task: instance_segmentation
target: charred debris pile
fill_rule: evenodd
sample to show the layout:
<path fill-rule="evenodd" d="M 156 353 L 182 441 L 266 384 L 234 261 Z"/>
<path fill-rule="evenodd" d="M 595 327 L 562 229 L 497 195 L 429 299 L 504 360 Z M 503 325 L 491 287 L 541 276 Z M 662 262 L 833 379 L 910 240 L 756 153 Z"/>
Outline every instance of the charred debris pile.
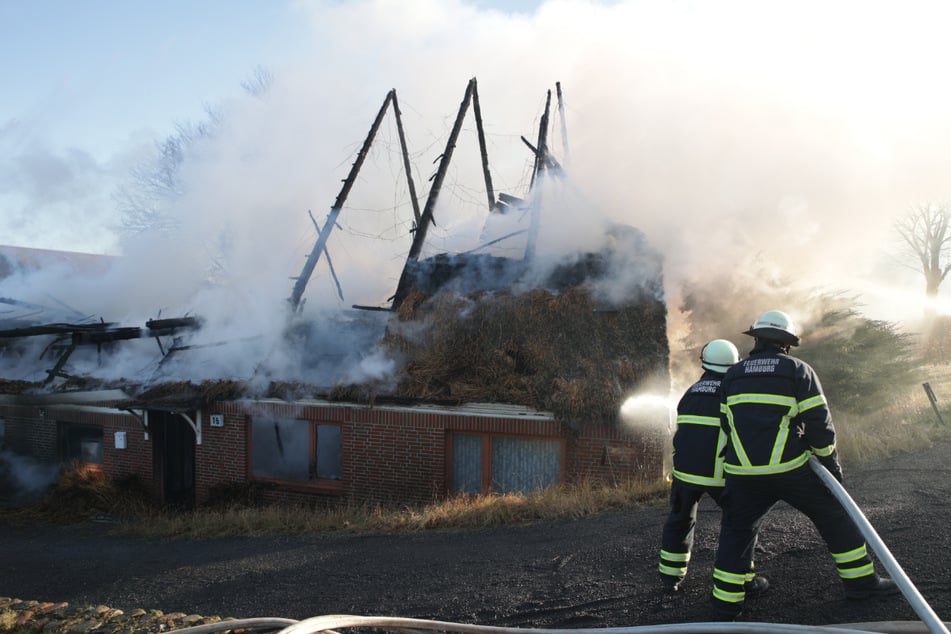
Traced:
<path fill-rule="evenodd" d="M 326 244 L 387 109 L 395 114 L 415 218 L 412 244 L 389 308 L 353 307 L 388 312 L 376 334 L 376 346 L 397 363 L 396 381 L 357 384 L 340 379 L 335 385 L 314 386 L 303 372 L 301 381 L 252 381 L 215 380 L 172 382 L 148 386 L 123 386 L 139 405 L 198 406 L 220 400 L 268 397 L 288 399 L 317 398 L 371 405 L 384 402 L 460 404 L 470 402 L 510 403 L 550 412 L 571 427 L 588 422 L 616 423 L 622 402 L 634 392 L 653 388 L 665 391 L 669 384 L 666 308 L 662 287 L 662 261 L 638 229 L 630 226 L 608 227 L 602 246 L 594 252 L 579 252 L 542 268 L 536 251 L 541 209 L 531 203 L 531 189 L 525 199 L 494 192 L 490 175 L 475 79 L 471 79 L 423 207 L 417 202 L 395 91 L 389 92 L 323 226 L 315 226 L 319 236 L 287 299 L 291 315 L 300 323 L 303 292 L 322 255 L 335 277 Z M 463 120 L 471 104 L 474 110 L 490 214 L 516 213 L 530 220 L 526 228 L 495 239 L 468 252 L 421 257 L 422 247 Z M 68 375 L 63 368 L 74 348 L 87 344 L 113 345 L 121 339 L 155 336 L 163 356 L 187 354 L 187 332 L 203 327 L 199 317 L 149 323 L 145 329 L 124 329 L 105 324 L 71 328 L 64 325 L 28 326 L 22 335 L 52 334 L 58 336 L 59 358 L 47 375 L 58 380 L 58 389 L 95 389 L 95 380 Z M 549 150 L 547 139 L 552 94 L 550 90 L 535 143 L 522 139 L 534 157 L 532 188 L 543 178 L 565 178 L 565 171 Z M 485 247 L 517 236 L 525 244 L 522 257 L 496 257 Z M 0 380 L 0 392 L 10 394 L 51 390 L 52 386 Z M 567 139 L 559 84 L 557 91 L 563 139 Z M 176 336 L 173 345 L 163 348 L 159 334 Z M 0 336 L 13 337 L 19 333 L 11 330 Z"/>
<path fill-rule="evenodd" d="M 517 275 L 525 263 L 515 260 L 441 256 L 420 262 L 415 275 L 417 282 L 395 312 L 381 344 L 394 357 L 403 361 L 394 396 L 407 399 L 453 403 L 492 402 L 516 404 L 551 412 L 560 420 L 576 427 L 585 421 L 615 423 L 622 402 L 638 389 L 669 384 L 665 305 L 662 294 L 660 260 L 635 229 L 628 227 L 614 230 L 625 235 L 622 245 L 640 250 L 618 254 L 613 246 L 557 265 L 542 282 L 525 287 Z M 338 386 L 331 397 L 353 401 L 373 393 L 373 386 Z M 640 267 L 636 284 L 615 279 L 619 264 Z M 623 297 L 608 294 L 622 287 Z"/>

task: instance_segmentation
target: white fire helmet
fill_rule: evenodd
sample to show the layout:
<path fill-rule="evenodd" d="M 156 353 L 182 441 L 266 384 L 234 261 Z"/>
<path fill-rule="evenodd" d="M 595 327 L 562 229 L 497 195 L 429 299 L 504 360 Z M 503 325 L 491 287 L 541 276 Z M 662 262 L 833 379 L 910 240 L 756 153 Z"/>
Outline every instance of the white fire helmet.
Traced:
<path fill-rule="evenodd" d="M 739 361 L 739 354 L 737 348 L 732 342 L 722 339 L 716 339 L 707 343 L 703 348 L 700 355 L 702 367 L 708 370 L 721 373 L 725 373 L 730 367 Z"/>
<path fill-rule="evenodd" d="M 744 334 L 750 335 L 759 338 L 767 339 L 794 346 L 798 346 L 800 341 L 796 327 L 789 315 L 782 311 L 776 310 L 770 310 L 763 313 Z"/>

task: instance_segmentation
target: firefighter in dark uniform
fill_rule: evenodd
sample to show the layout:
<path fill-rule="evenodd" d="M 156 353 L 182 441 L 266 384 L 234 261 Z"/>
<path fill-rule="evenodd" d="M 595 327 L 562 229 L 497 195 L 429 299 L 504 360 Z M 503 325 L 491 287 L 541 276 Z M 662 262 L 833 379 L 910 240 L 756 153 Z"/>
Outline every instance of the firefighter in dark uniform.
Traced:
<path fill-rule="evenodd" d="M 860 599 L 898 593 L 895 582 L 877 575 L 862 534 L 846 512 L 807 462 L 814 455 L 841 483 L 843 474 L 836 453 L 836 435 L 826 400 L 816 373 L 807 363 L 788 354 L 790 346 L 798 346 L 799 338 L 792 320 L 782 311 L 771 310 L 761 315 L 745 333 L 756 341 L 748 357 L 727 371 L 722 381 L 721 425 L 728 438 L 724 464 L 726 486 L 720 500 L 723 515 L 713 583 L 712 604 L 722 618 L 735 618 L 742 611 L 746 595 L 743 584 L 749 569 L 756 533 L 766 513 L 781 499 L 810 518 L 831 552 L 847 598 Z"/>
<path fill-rule="evenodd" d="M 677 428 L 673 438 L 673 469 L 670 496 L 670 511 L 662 532 L 659 572 L 664 588 L 671 593 L 679 591 L 688 569 L 700 500 L 707 493 L 718 505 L 724 484 L 722 451 L 727 441 L 720 424 L 720 384 L 724 373 L 740 359 L 736 346 L 728 340 L 716 339 L 707 343 L 701 351 L 700 358 L 703 374 L 683 395 L 677 406 Z M 749 573 L 744 585 L 748 594 L 764 591 L 768 586 L 767 580 Z"/>

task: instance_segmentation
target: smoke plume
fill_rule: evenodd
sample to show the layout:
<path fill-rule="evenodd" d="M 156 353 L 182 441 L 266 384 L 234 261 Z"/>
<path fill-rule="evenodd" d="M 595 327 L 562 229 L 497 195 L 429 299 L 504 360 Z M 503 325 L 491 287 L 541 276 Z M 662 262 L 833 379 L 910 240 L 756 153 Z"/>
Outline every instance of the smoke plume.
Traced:
<path fill-rule="evenodd" d="M 175 233 L 145 232 L 124 241 L 122 264 L 93 279 L 10 278 L 0 282 L 3 295 L 40 300 L 52 296 L 84 313 L 125 321 L 186 314 L 202 315 L 207 325 L 194 343 L 203 352 L 159 367 L 154 353 L 131 344 L 107 371 L 146 377 L 172 375 L 249 377 L 266 358 L 273 377 L 290 377 L 344 360 L 354 381 L 362 369 L 376 380 L 392 368 L 371 344 L 354 345 L 329 319 L 352 320 L 351 305 L 385 307 L 396 286 L 412 238 L 413 212 L 393 117 L 387 116 L 327 244 L 327 249 L 308 283 L 300 316 L 324 323 L 308 332 L 309 350 L 321 350 L 322 359 L 305 358 L 284 340 L 288 296 L 375 115 L 390 88 L 398 93 L 416 188 L 424 200 L 469 79 L 476 76 L 495 191 L 527 198 L 533 159 L 522 137 L 534 143 L 545 102 L 558 83 L 564 90 L 564 115 L 553 99 L 549 147 L 565 168 L 565 179 L 535 188 L 541 215 L 538 254 L 541 261 L 599 248 L 609 225 L 636 226 L 663 258 L 665 294 L 673 330 L 690 327 L 680 310 L 685 283 L 700 289 L 721 279 L 773 271 L 797 286 L 856 290 L 871 313 L 889 318 L 912 317 L 921 307 L 905 301 L 906 315 L 886 299 L 918 283 L 889 259 L 893 219 L 917 203 L 947 198 L 949 93 L 941 64 L 948 9 L 938 3 L 911 0 L 896 14 L 889 3 L 799 2 L 794 9 L 750 0 L 699 2 L 549 0 L 528 14 L 484 10 L 461 0 L 302 2 L 298 9 L 313 28 L 313 46 L 271 71 L 274 81 L 261 94 L 224 97 L 215 132 L 192 143 L 179 168 L 180 194 L 163 202 L 162 212 L 175 220 Z M 465 251 L 527 225 L 528 212 L 486 225 L 487 201 L 471 108 L 461 132 L 422 256 Z M 629 260 L 613 279 L 628 285 L 638 274 Z M 494 246 L 516 252 L 522 247 L 514 237 Z M 749 321 L 760 311 L 784 306 L 749 306 Z M 749 324 L 719 323 L 729 334 Z"/>

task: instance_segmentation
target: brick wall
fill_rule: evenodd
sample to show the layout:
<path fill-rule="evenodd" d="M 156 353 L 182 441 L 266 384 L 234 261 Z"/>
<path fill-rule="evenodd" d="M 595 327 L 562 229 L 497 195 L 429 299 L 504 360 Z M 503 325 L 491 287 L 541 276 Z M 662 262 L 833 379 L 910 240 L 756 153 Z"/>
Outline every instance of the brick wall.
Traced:
<path fill-rule="evenodd" d="M 7 448 L 17 453 L 30 456 L 40 462 L 56 462 L 56 430 L 55 423 L 45 418 L 45 410 L 33 407 L 2 405 L 0 409 L 0 415 L 5 419 L 5 437 L 4 441 Z"/>
<path fill-rule="evenodd" d="M 254 484 L 263 500 L 320 504 L 346 501 L 374 503 L 426 503 L 445 496 L 450 487 L 448 437 L 451 432 L 512 435 L 564 440 L 563 482 L 590 480 L 614 485 L 629 480 L 652 481 L 663 477 L 666 434 L 647 430 L 633 431 L 611 426 L 583 426 L 575 431 L 549 418 L 537 416 L 523 417 L 458 413 L 449 409 L 378 407 L 317 403 L 292 403 L 276 401 L 219 402 L 202 411 L 202 444 L 195 447 L 195 501 L 201 506 L 218 486 L 243 485 L 249 483 L 251 447 L 250 429 L 256 415 L 337 424 L 341 426 L 342 480 L 292 483 L 259 482 Z M 136 473 L 149 483 L 153 480 L 152 446 L 138 417 L 108 407 L 56 406 L 47 409 L 43 418 L 37 408 L 0 406 L 0 415 L 5 421 L 6 443 L 36 457 L 56 458 L 56 420 L 102 427 L 104 470 L 114 477 Z M 127 449 L 115 449 L 114 434 L 125 430 Z M 209 426 L 210 414 L 222 414 L 224 423 L 220 428 Z"/>
<path fill-rule="evenodd" d="M 527 419 L 455 414 L 418 408 L 372 408 L 360 406 L 263 402 L 216 403 L 209 411 L 226 414 L 225 430 L 232 426 L 243 430 L 246 450 L 241 461 L 233 462 L 238 456 L 212 448 L 212 428 L 203 426 L 204 444 L 196 455 L 196 476 L 201 484 L 196 496 L 200 504 L 215 485 L 243 481 L 248 477 L 247 471 L 237 472 L 249 463 L 250 449 L 248 431 L 255 416 L 299 419 L 314 422 L 339 424 L 341 428 L 342 460 L 342 482 L 321 485 L 261 483 L 259 493 L 264 499 L 278 501 L 332 503 L 344 500 L 362 503 L 426 503 L 444 497 L 449 489 L 448 474 L 447 435 L 448 431 L 521 435 L 540 437 L 560 437 L 562 426 L 550 419 Z"/>
<path fill-rule="evenodd" d="M 663 430 L 626 430 L 620 427 L 602 426 L 586 426 L 577 434 L 569 438 L 566 465 L 568 480 L 574 482 L 586 480 L 612 485 L 617 485 L 627 481 L 652 482 L 664 478 L 664 458 L 668 437 Z"/>
<path fill-rule="evenodd" d="M 195 497 L 199 503 L 207 500 L 211 491 L 219 486 L 245 483 L 248 478 L 250 417 L 241 407 L 234 403 L 219 403 L 203 413 L 202 428 L 202 444 L 195 447 Z M 223 418 L 223 427 L 211 427 L 209 423 L 211 414 L 221 414 Z"/>

